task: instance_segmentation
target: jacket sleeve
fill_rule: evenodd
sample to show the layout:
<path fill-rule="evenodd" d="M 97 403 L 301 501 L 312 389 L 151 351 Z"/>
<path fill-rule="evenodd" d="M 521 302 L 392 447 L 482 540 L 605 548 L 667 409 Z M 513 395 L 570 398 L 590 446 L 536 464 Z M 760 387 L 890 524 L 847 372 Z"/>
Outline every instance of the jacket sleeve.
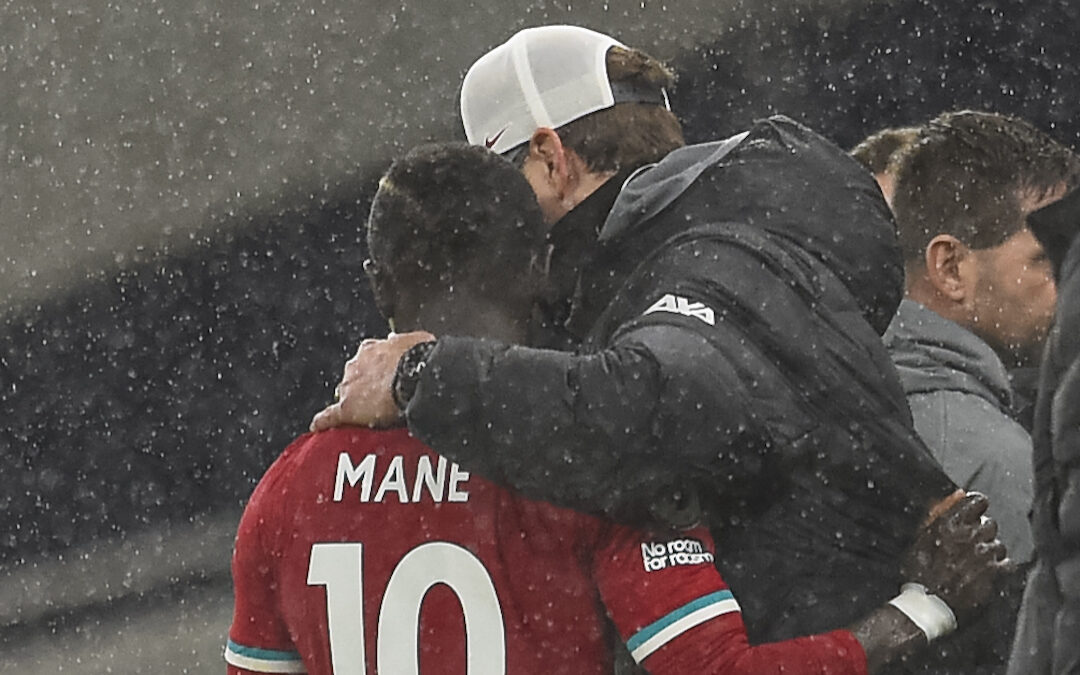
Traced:
<path fill-rule="evenodd" d="M 728 500 L 747 501 L 776 487 L 776 478 L 819 456 L 836 470 L 858 472 L 902 460 L 893 447 L 876 463 L 863 455 L 862 436 L 915 435 L 897 382 L 897 400 L 881 400 L 880 367 L 893 368 L 876 334 L 864 320 L 851 321 L 853 336 L 835 326 L 840 311 L 819 318 L 822 303 L 807 295 L 812 291 L 773 270 L 799 267 L 799 261 L 764 259 L 759 246 L 734 247 L 713 241 L 691 240 L 663 251 L 641 266 L 598 322 L 606 339 L 594 353 L 567 353 L 508 346 L 474 339 L 442 338 L 430 356 L 405 413 L 411 432 L 437 451 L 490 478 L 542 499 L 636 524 L 657 522 L 681 526 L 693 521 L 694 497 L 704 484 Z M 921 443 L 907 482 L 916 493 L 931 492 L 939 499 L 953 489 L 936 463 L 925 465 Z M 880 491 L 878 476 L 865 472 L 850 481 Z M 911 494 L 892 494 L 884 499 L 910 505 Z M 860 317 L 857 307 L 842 309 Z"/>
<path fill-rule="evenodd" d="M 982 492 L 990 497 L 989 515 L 998 522 L 1000 537 L 1005 544 L 1012 559 L 1017 562 L 1029 562 L 1033 554 L 1033 542 L 1028 515 L 1033 499 L 1032 442 L 1030 435 L 1016 422 L 988 401 L 973 394 L 957 391 L 940 390 L 910 396 L 909 401 L 916 429 L 932 450 L 947 474 L 964 489 Z"/>
<path fill-rule="evenodd" d="M 694 460 L 729 484 L 749 486 L 761 468 L 753 459 L 734 452 L 727 440 L 738 433 L 745 411 L 739 397 L 740 384 L 720 354 L 701 352 L 706 347 L 697 335 L 676 325 L 655 325 L 644 331 L 634 331 L 600 352 L 585 354 L 533 349 L 465 338 L 440 338 L 406 411 L 411 432 L 441 453 L 494 480 L 505 483 L 527 495 L 584 511 L 614 515 L 630 522 L 656 522 L 651 512 L 694 507 L 687 502 Z M 707 421 L 715 435 L 714 456 L 703 457 L 686 442 L 661 443 L 661 439 L 687 439 L 678 427 L 692 424 L 706 406 L 714 411 Z M 661 520 L 665 524 L 686 524 L 681 518 Z M 697 352 L 698 359 L 687 358 L 686 352 Z"/>

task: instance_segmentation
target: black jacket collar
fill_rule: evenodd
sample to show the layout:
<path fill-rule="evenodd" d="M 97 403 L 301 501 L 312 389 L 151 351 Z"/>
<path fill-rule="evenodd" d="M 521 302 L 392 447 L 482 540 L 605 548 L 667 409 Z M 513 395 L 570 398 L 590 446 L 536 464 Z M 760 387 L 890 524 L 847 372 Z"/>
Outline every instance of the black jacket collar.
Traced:
<path fill-rule="evenodd" d="M 552 248 L 549 272 L 551 290 L 543 311 L 546 332 L 565 332 L 567 320 L 579 288 L 579 280 L 582 272 L 595 257 L 599 233 L 623 186 L 636 167 L 616 174 L 553 225 L 548 235 L 548 241 Z M 550 346 L 566 346 L 558 343 L 575 338 L 565 335 L 561 338 L 553 335 L 540 340 Z"/>

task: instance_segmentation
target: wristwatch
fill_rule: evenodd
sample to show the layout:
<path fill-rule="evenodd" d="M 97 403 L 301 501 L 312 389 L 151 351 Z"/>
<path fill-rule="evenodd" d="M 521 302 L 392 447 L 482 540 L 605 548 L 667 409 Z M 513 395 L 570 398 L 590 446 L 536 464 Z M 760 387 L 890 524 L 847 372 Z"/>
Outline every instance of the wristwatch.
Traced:
<path fill-rule="evenodd" d="M 428 341 L 416 344 L 404 353 L 397 364 L 392 384 L 392 394 L 395 402 L 399 409 L 404 411 L 415 392 L 421 375 L 427 360 L 436 345 L 436 341 Z"/>

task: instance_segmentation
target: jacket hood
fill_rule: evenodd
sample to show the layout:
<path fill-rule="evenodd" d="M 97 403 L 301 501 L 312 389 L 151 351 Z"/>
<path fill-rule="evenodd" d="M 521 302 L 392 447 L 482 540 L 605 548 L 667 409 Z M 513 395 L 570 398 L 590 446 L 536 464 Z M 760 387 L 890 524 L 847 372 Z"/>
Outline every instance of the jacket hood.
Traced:
<path fill-rule="evenodd" d="M 1012 415 L 1012 392 L 1006 368 L 993 349 L 977 336 L 958 324 L 911 300 L 905 299 L 901 304 L 896 316 L 885 334 L 884 339 L 900 375 L 906 396 L 945 390 L 972 394 L 983 398 L 1007 414 Z"/>
<path fill-rule="evenodd" d="M 690 146 L 673 151 L 659 163 L 644 168 L 628 180 L 606 220 L 600 234 L 600 243 L 612 243 L 641 228 L 664 209 L 694 193 L 705 222 L 741 223 L 761 229 L 814 255 L 841 279 L 879 335 L 883 333 L 896 310 L 903 294 L 903 269 L 894 220 L 872 176 L 836 145 L 786 117 L 773 117 L 756 123 L 751 130 L 723 141 Z"/>

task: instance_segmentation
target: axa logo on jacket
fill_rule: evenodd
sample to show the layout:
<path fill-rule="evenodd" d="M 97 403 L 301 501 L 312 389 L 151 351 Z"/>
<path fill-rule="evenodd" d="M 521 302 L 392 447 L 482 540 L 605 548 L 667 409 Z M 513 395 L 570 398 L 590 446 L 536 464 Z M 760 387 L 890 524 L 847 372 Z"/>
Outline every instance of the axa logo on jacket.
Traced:
<path fill-rule="evenodd" d="M 696 318 L 711 326 L 715 326 L 715 313 L 713 309 L 700 302 L 694 302 L 685 297 L 669 294 L 665 294 L 662 298 L 647 309 L 643 315 L 647 315 L 656 312 L 668 312 Z"/>

